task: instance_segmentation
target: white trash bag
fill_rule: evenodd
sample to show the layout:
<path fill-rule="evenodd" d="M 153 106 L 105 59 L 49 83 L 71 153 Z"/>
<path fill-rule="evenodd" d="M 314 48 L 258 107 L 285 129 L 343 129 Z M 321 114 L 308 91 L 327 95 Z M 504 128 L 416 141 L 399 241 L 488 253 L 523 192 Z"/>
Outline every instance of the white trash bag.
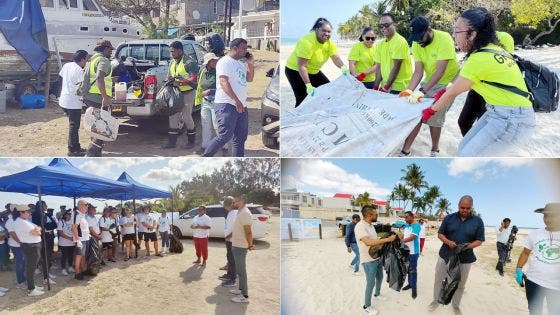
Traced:
<path fill-rule="evenodd" d="M 86 110 L 83 118 L 83 122 L 84 128 L 87 134 L 93 138 L 105 141 L 112 141 L 116 140 L 118 133 L 118 129 L 119 125 L 118 120 L 114 117 L 107 111 L 98 108 L 90 107 Z"/>

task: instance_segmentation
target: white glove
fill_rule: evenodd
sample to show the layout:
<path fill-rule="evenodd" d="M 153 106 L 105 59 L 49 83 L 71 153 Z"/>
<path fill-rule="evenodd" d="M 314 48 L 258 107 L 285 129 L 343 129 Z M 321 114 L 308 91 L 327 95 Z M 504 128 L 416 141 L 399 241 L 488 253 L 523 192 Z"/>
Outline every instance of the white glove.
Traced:
<path fill-rule="evenodd" d="M 419 91 L 418 91 L 416 92 L 415 92 L 411 95 L 408 98 L 409 103 L 414 104 L 418 103 L 419 102 L 423 99 L 424 95 L 425 94 Z"/>
<path fill-rule="evenodd" d="M 79 240 L 76 242 L 76 246 L 81 249 L 83 246 L 82 242 Z"/>

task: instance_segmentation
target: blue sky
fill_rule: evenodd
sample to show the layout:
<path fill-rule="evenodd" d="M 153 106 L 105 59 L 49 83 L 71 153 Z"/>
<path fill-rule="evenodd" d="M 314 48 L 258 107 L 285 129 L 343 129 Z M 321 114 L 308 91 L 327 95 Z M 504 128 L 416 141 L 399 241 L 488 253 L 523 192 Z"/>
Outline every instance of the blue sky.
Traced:
<path fill-rule="evenodd" d="M 117 179 L 124 170 L 136 180 L 147 185 L 167 191 L 170 185 L 175 186 L 183 180 L 189 179 L 200 173 L 209 173 L 220 167 L 231 159 L 227 158 L 198 159 L 194 158 L 104 158 L 100 159 L 86 158 L 69 158 L 70 162 L 82 170 L 112 179 Z M 26 170 L 38 165 L 48 164 L 53 158 L 0 158 L 0 176 L 3 176 Z M 0 192 L 0 204 L 2 211 L 5 204 L 10 203 L 22 204 L 33 203 L 37 201 L 36 197 L 23 194 Z M 58 211 L 60 205 L 72 206 L 73 201 L 69 198 L 50 196 L 43 196 L 48 206 Z M 104 207 L 105 201 L 87 199 L 94 205 Z M 106 201 L 110 205 L 116 205 L 119 201 Z"/>
<path fill-rule="evenodd" d="M 399 159 L 291 159 L 283 162 L 282 175 L 282 189 L 296 188 L 300 191 L 307 191 L 322 196 L 332 196 L 335 192 L 358 194 L 367 191 L 377 199 L 387 200 L 387 196 L 403 175 L 402 169 L 412 163 L 417 163 L 426 174 L 426 179 L 430 185 L 438 185 L 446 198 L 450 201 L 452 210 L 456 211 L 459 198 L 467 193 L 473 196 L 475 209 L 481 213 L 486 225 L 494 225 L 506 216 L 512 219 L 513 224 L 525 227 L 543 227 L 542 215 L 533 213 L 534 209 L 544 206 L 546 202 L 560 201 L 560 159 L 522 159 L 518 158 L 498 159 Z"/>
<path fill-rule="evenodd" d="M 372 4 L 377 1 L 369 0 L 370 1 L 361 0 L 348 0 L 344 1 L 340 0 L 303 0 L 281 0 L 281 36 L 284 38 L 298 38 L 307 33 L 311 28 L 316 19 L 320 17 L 327 18 L 332 24 L 335 31 L 340 23 L 342 23 L 358 12 L 365 4 Z M 333 33 L 333 38 L 336 38 L 336 33 Z"/>

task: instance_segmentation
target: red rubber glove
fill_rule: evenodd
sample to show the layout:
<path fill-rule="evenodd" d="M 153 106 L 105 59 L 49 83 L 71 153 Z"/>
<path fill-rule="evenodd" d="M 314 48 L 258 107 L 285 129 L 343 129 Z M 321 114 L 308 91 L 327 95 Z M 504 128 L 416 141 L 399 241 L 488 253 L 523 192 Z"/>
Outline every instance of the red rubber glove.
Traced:
<path fill-rule="evenodd" d="M 367 75 L 365 73 L 361 73 L 356 76 L 357 80 L 362 81 L 364 80 Z"/>
<path fill-rule="evenodd" d="M 436 114 L 436 111 L 433 110 L 431 106 L 426 108 L 422 111 L 422 122 L 425 123 L 433 116 Z"/>
<path fill-rule="evenodd" d="M 378 91 L 379 90 L 379 86 L 375 85 L 372 87 L 372 90 L 374 90 Z"/>
<path fill-rule="evenodd" d="M 437 92 L 433 95 L 434 101 L 434 102 L 438 100 L 439 100 L 439 99 L 446 91 L 445 87 L 444 89 L 441 90 Z"/>
<path fill-rule="evenodd" d="M 390 86 L 386 85 L 379 89 L 380 92 L 389 93 L 390 91 Z"/>

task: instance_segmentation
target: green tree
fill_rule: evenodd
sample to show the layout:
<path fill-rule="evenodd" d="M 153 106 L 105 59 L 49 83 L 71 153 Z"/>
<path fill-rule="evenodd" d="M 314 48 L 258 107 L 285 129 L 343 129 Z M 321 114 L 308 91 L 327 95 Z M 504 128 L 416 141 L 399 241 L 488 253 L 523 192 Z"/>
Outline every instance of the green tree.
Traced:
<path fill-rule="evenodd" d="M 420 194 L 421 189 L 426 188 L 428 184 L 425 179 L 425 174 L 416 163 L 411 163 L 413 164 L 408 165 L 406 169 L 401 170 L 405 175 L 401 178 L 410 189 L 411 191 L 409 195 L 409 198 L 412 203 L 412 208 L 415 209 L 414 201 Z"/>
<path fill-rule="evenodd" d="M 427 209 L 429 210 L 428 213 L 430 216 L 432 215 L 434 206 L 437 199 L 441 196 L 441 192 L 439 188 L 439 186 L 435 185 L 431 186 L 430 186 L 424 194 L 424 199 L 426 206 Z"/>
<path fill-rule="evenodd" d="M 356 205 L 360 207 L 362 207 L 365 205 L 371 205 L 372 203 L 370 199 L 370 195 L 367 191 L 362 194 L 359 194 L 357 198 L 354 201 L 354 205 Z"/>
<path fill-rule="evenodd" d="M 535 0 L 531 1 L 519 0 L 511 0 L 511 11 L 514 17 L 516 23 L 523 25 L 528 25 L 533 27 L 542 29 L 535 37 L 531 38 L 529 33 L 525 38 L 522 45 L 530 45 L 534 43 L 541 37 L 552 33 L 560 23 L 560 0 Z"/>
<path fill-rule="evenodd" d="M 443 213 L 445 213 L 449 210 L 451 205 L 448 199 L 444 198 L 440 198 L 437 203 L 437 209 L 436 216 L 438 216 Z"/>

